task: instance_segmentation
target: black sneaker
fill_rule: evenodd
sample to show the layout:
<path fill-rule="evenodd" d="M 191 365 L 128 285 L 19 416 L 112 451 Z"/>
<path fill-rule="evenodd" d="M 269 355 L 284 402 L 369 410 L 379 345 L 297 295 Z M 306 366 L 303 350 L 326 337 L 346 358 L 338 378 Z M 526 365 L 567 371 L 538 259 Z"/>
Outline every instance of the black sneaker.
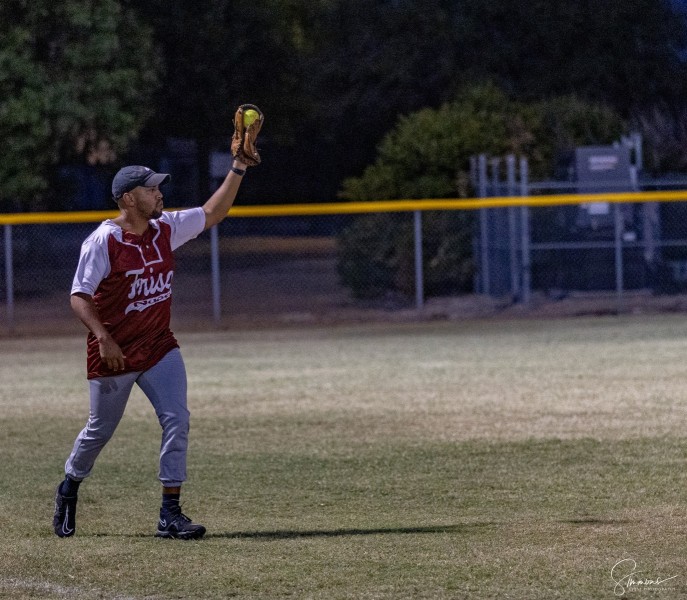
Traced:
<path fill-rule="evenodd" d="M 62 537 L 69 537 L 74 535 L 75 531 L 75 520 L 76 514 L 77 496 L 66 496 L 61 493 L 61 483 L 57 488 L 55 498 L 55 509 L 53 523 L 54 530 L 57 536 Z"/>
<path fill-rule="evenodd" d="M 200 539 L 206 532 L 206 528 L 199 524 L 193 524 L 191 520 L 178 509 L 178 512 L 168 512 L 161 515 L 155 536 L 165 538 L 175 538 L 187 540 L 190 539 Z"/>

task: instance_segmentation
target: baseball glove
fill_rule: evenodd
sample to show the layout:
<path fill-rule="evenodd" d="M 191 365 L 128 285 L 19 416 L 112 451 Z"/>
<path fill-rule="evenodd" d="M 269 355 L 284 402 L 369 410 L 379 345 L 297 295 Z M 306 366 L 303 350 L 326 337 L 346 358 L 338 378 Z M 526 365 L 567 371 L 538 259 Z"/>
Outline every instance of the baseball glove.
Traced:
<path fill-rule="evenodd" d="M 238 107 L 234 117 L 234 132 L 231 145 L 231 152 L 234 157 L 249 166 L 255 166 L 261 163 L 261 159 L 256 144 L 257 136 L 261 128 L 264 121 L 264 116 L 261 110 L 257 106 L 250 104 L 244 104 Z M 258 115 L 253 122 L 246 126 L 244 123 L 244 114 L 250 110 L 255 111 Z"/>

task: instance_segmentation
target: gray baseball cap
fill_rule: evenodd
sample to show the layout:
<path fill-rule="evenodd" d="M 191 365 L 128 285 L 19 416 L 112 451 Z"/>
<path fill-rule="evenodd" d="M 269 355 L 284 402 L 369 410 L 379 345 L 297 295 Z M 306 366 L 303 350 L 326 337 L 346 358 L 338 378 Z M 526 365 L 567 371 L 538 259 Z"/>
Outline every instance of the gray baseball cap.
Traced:
<path fill-rule="evenodd" d="M 118 171 L 114 177 L 112 184 L 112 195 L 115 200 L 119 199 L 124 194 L 139 186 L 152 187 L 166 183 L 172 178 L 169 174 L 157 173 L 147 167 L 135 165 L 124 167 Z"/>

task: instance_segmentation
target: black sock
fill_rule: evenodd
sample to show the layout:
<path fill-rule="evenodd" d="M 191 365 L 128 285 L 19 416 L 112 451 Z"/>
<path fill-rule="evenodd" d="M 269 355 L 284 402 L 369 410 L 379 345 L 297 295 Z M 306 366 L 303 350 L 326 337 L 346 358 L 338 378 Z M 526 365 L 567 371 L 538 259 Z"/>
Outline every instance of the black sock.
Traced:
<path fill-rule="evenodd" d="M 162 493 L 162 503 L 161 512 L 176 512 L 179 508 L 180 494 L 176 494 Z"/>
<path fill-rule="evenodd" d="M 82 482 L 70 478 L 69 476 L 66 476 L 60 487 L 60 492 L 62 495 L 70 497 L 77 496 L 79 487 Z"/>

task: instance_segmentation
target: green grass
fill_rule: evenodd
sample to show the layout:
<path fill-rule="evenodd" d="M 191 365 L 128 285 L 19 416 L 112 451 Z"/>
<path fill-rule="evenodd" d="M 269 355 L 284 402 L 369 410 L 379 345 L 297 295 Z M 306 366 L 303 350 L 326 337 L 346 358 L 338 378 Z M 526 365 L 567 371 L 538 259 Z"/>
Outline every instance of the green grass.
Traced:
<path fill-rule="evenodd" d="M 183 493 L 185 511 L 208 528 L 207 538 L 194 543 L 154 539 L 158 505 L 157 458 L 160 432 L 151 407 L 139 390 L 133 394 L 122 423 L 80 491 L 77 536 L 60 541 L 51 531 L 52 496 L 73 441 L 87 415 L 83 338 L 0 339 L 0 598 L 115 598 L 126 599 L 211 598 L 569 598 L 616 598 L 611 569 L 623 558 L 637 561 L 637 580 L 674 578 L 658 585 L 626 584 L 627 598 L 675 598 L 687 595 L 687 513 L 685 424 L 687 420 L 687 318 L 668 316 L 530 321 L 408 324 L 179 335 L 189 374 L 192 421 L 188 480 Z M 629 575 L 624 562 L 614 574 Z"/>

